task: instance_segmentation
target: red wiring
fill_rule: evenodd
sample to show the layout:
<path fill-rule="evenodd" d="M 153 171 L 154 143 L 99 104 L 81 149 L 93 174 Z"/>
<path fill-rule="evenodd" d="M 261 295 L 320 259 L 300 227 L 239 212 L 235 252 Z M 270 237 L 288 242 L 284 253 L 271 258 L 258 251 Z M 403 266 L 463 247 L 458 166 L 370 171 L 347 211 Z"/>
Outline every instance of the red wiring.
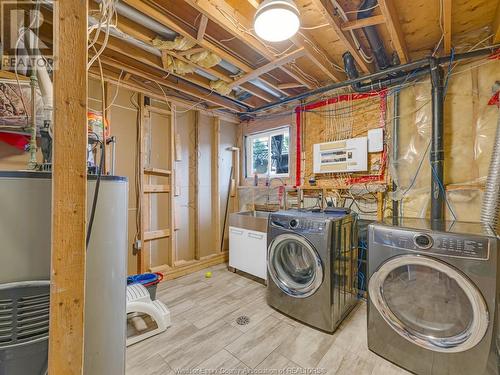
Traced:
<path fill-rule="evenodd" d="M 345 94 L 324 100 L 309 104 L 305 106 L 298 106 L 295 108 L 296 118 L 296 133 L 297 131 L 296 141 L 297 145 L 296 150 L 296 187 L 301 186 L 301 113 L 304 111 L 316 109 L 328 105 L 345 101 L 354 101 L 368 98 L 378 96 L 380 97 L 380 127 L 385 129 L 385 122 L 387 107 L 387 89 L 379 91 L 374 91 L 367 93 L 359 93 Z M 355 178 L 351 178 L 346 181 L 350 184 L 368 182 L 377 182 L 382 181 L 386 178 L 384 177 L 387 159 L 385 144 L 382 156 L 382 164 L 380 173 L 377 175 L 372 175 L 360 176 Z"/>

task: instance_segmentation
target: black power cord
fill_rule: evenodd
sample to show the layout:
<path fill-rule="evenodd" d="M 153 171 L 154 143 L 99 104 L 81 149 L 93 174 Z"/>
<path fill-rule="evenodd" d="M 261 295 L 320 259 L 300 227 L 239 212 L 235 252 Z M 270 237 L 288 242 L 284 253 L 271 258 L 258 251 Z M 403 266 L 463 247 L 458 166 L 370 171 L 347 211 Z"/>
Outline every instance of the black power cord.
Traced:
<path fill-rule="evenodd" d="M 97 138 L 97 143 L 98 141 L 101 147 L 101 152 L 99 165 L 93 199 L 90 217 L 87 230 L 86 241 L 86 248 L 88 249 L 89 244 L 91 236 L 96 209 L 98 198 L 103 167 L 104 165 L 104 151 L 103 153 L 104 146 L 103 142 Z"/>

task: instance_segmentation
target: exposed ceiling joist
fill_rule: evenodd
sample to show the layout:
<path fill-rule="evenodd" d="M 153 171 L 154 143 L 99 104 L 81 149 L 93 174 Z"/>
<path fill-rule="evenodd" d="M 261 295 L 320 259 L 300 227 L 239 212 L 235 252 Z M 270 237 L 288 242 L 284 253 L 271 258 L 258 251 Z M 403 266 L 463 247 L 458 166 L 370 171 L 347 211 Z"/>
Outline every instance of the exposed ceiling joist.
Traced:
<path fill-rule="evenodd" d="M 204 38 L 205 33 L 208 21 L 208 17 L 207 17 L 204 15 L 201 16 L 200 24 L 198 28 L 197 36 L 197 40 L 200 41 Z"/>
<path fill-rule="evenodd" d="M 202 47 L 196 48 L 196 47 L 186 51 L 163 51 L 164 54 L 168 54 L 217 78 L 227 83 L 231 83 L 233 81 L 222 68 L 216 66 L 211 68 L 207 68 L 196 64 L 192 62 L 185 57 L 187 55 L 205 51 L 206 49 Z M 140 31 L 135 22 L 131 21 L 124 17 L 119 17 L 117 25 L 118 29 L 129 35 L 133 36 L 134 38 L 150 45 L 151 43 L 152 35 L 148 35 Z M 271 102 L 277 99 L 276 98 L 253 85 L 250 84 L 241 86 L 242 89 L 263 100 L 266 102 Z M 199 83 L 192 80 L 191 76 L 184 76 L 183 78 L 197 84 Z"/>
<path fill-rule="evenodd" d="M 192 86 L 180 81 L 176 82 L 172 82 L 171 80 L 158 76 L 145 70 L 144 67 L 138 67 L 127 64 L 106 56 L 102 56 L 101 60 L 103 64 L 114 68 L 119 69 L 141 78 L 154 82 L 171 89 L 176 90 L 196 98 L 233 111 L 239 111 L 243 108 L 234 103 L 210 92 L 203 91 L 194 86 Z"/>
<path fill-rule="evenodd" d="M 400 23 L 398 15 L 395 8 L 393 0 L 378 0 L 379 6 L 384 17 L 385 17 L 388 30 L 395 49 L 398 54 L 402 64 L 409 62 L 409 57 L 407 48 L 403 32 Z"/>
<path fill-rule="evenodd" d="M 292 61 L 300 57 L 304 56 L 305 52 L 304 48 L 299 48 L 294 51 L 284 55 L 277 59 L 270 62 L 259 68 L 258 68 L 234 81 L 228 86 L 234 87 L 260 76 L 283 65 Z"/>
<path fill-rule="evenodd" d="M 251 71 L 253 69 L 229 53 L 210 42 L 205 39 L 198 41 L 195 36 L 194 36 L 189 33 L 164 13 L 141 0 L 121 0 L 126 4 L 134 8 L 138 11 L 150 17 L 159 23 L 169 28 L 175 32 L 195 42 L 210 51 L 218 55 L 225 60 L 229 62 L 245 72 Z"/>
<path fill-rule="evenodd" d="M 288 89 L 299 88 L 303 87 L 299 84 L 293 83 L 282 83 L 284 84 L 279 84 L 279 86 L 278 87 L 282 89 Z"/>
<path fill-rule="evenodd" d="M 323 17 L 333 29 L 341 41 L 345 46 L 348 51 L 352 54 L 355 60 L 360 67 L 363 72 L 370 72 L 373 70 L 372 65 L 368 64 L 364 61 L 356 47 L 354 42 L 351 36 L 343 31 L 342 30 L 341 22 L 338 18 L 333 16 L 333 9 L 332 5 L 330 1 L 322 0 L 312 0 L 312 2 L 317 8 L 319 10 Z"/>
<path fill-rule="evenodd" d="M 341 72 L 337 71 L 333 66 L 332 62 L 329 60 L 328 55 L 320 46 L 315 43 L 313 39 L 307 31 L 303 30 L 290 39 L 296 46 L 304 48 L 308 56 L 313 63 L 327 76 L 334 81 L 340 81 L 345 79 L 345 75 Z M 248 1 L 254 8 L 258 8 L 259 4 L 257 1 Z M 314 47 L 310 44 L 315 44 Z"/>
<path fill-rule="evenodd" d="M 240 88 L 263 100 L 269 103 L 270 103 L 275 101 L 279 99 L 256 86 L 252 84 L 247 82 L 240 85 Z"/>
<path fill-rule="evenodd" d="M 248 47 L 260 54 L 271 62 L 277 59 L 276 54 L 272 52 L 268 45 L 264 44 L 260 39 L 255 36 L 249 31 L 252 27 L 251 22 L 245 17 L 238 12 L 223 0 L 184 0 L 202 14 L 208 17 L 222 28 L 242 41 L 246 43 Z M 291 77 L 309 88 L 313 87 L 309 82 L 285 67 L 281 65 L 280 69 Z M 228 17 L 232 17 L 232 20 Z"/>
<path fill-rule="evenodd" d="M 121 0 L 125 3 L 140 12 L 150 17 L 159 23 L 169 28 L 179 34 L 191 40 L 195 41 L 200 46 L 216 54 L 226 61 L 232 64 L 245 73 L 247 73 L 253 70 L 253 68 L 231 54 L 209 41 L 205 38 L 199 41 L 198 40 L 165 14 L 154 7 L 140 0 Z M 289 94 L 277 88 L 277 86 L 265 79 L 261 78 L 265 83 L 285 96 Z"/>
<path fill-rule="evenodd" d="M 354 30 L 362 28 L 369 26 L 374 26 L 385 23 L 385 17 L 382 15 L 376 15 L 366 18 L 364 18 L 357 20 L 350 21 L 342 23 L 341 28 L 343 31 L 347 31 Z"/>

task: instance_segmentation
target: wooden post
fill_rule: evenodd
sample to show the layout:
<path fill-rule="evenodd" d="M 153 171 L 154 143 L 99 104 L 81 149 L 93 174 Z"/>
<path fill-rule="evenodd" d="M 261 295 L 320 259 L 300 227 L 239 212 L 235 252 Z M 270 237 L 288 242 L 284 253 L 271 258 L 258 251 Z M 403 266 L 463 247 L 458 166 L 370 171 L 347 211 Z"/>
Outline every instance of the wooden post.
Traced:
<path fill-rule="evenodd" d="M 212 193 L 211 191 L 212 198 L 212 220 L 214 236 L 214 242 L 215 252 L 220 252 L 222 238 L 221 237 L 220 208 L 220 197 L 219 174 L 219 161 L 220 157 L 219 153 L 220 135 L 220 117 L 214 117 L 214 122 L 212 130 Z"/>
<path fill-rule="evenodd" d="M 377 192 L 377 219 L 378 221 L 382 221 L 384 218 L 384 193 L 382 192 Z"/>
<path fill-rule="evenodd" d="M 170 181 L 170 190 L 171 188 L 170 197 L 170 227 L 171 231 L 170 236 L 170 251 L 168 255 L 168 266 L 174 266 L 177 259 L 177 249 L 176 232 L 177 228 L 176 217 L 176 206 L 175 208 L 177 186 L 176 185 L 176 143 L 175 139 L 177 134 L 176 123 L 176 104 L 170 103 L 170 159 L 170 168 L 171 172 Z"/>
<path fill-rule="evenodd" d="M 146 160 L 147 156 L 147 147 L 151 145 L 151 140 L 146 136 L 150 129 L 150 113 L 145 104 L 145 97 L 142 93 L 138 95 L 139 107 L 139 122 L 138 127 L 139 161 L 138 165 L 139 175 L 138 193 L 139 195 L 137 211 L 140 216 L 140 231 L 139 238 L 141 242 L 141 249 L 138 253 L 137 264 L 137 273 L 143 273 L 148 272 L 151 265 L 150 256 L 150 252 L 151 244 L 145 240 L 145 233 L 150 230 L 150 195 L 144 193 L 145 186 L 149 183 L 150 175 L 145 175 L 144 171 L 150 160 Z"/>
<path fill-rule="evenodd" d="M 200 123 L 200 112 L 195 110 L 194 134 L 195 138 L 194 143 L 195 147 L 194 152 L 194 160 L 192 161 L 194 180 L 193 182 L 194 186 L 194 225 L 195 257 L 196 261 L 201 259 L 201 254 L 199 222 L 200 218 L 199 217 L 199 159 L 200 144 L 199 143 Z"/>
<path fill-rule="evenodd" d="M 86 248 L 87 171 L 86 161 L 87 147 L 87 21 L 88 4 L 86 0 L 65 0 L 54 3 L 54 26 L 55 36 L 54 43 L 57 68 L 54 73 L 54 124 L 52 200 L 51 275 L 50 320 L 48 371 L 51 375 L 63 374 L 68 375 L 83 373 L 84 342 L 85 270 Z"/>

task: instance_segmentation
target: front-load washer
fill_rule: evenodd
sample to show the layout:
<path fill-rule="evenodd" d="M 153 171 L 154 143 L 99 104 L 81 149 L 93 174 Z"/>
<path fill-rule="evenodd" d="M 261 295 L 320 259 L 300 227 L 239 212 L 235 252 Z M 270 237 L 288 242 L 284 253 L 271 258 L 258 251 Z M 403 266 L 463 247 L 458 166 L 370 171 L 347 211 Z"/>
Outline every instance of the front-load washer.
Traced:
<path fill-rule="evenodd" d="M 432 221 L 404 218 L 394 222 L 374 223 L 369 226 L 368 271 L 369 277 L 368 332 L 368 346 L 370 350 L 390 361 L 418 375 L 499 375 L 500 331 L 499 319 L 500 309 L 500 258 L 498 254 L 498 239 L 489 227 L 478 223 Z"/>
<path fill-rule="evenodd" d="M 355 215 L 347 212 L 334 212 L 330 213 L 293 210 L 272 213 L 269 218 L 268 231 L 268 272 L 267 301 L 270 306 L 293 318 L 316 328 L 332 333 L 356 303 L 357 297 L 356 283 L 357 267 L 357 231 Z"/>

